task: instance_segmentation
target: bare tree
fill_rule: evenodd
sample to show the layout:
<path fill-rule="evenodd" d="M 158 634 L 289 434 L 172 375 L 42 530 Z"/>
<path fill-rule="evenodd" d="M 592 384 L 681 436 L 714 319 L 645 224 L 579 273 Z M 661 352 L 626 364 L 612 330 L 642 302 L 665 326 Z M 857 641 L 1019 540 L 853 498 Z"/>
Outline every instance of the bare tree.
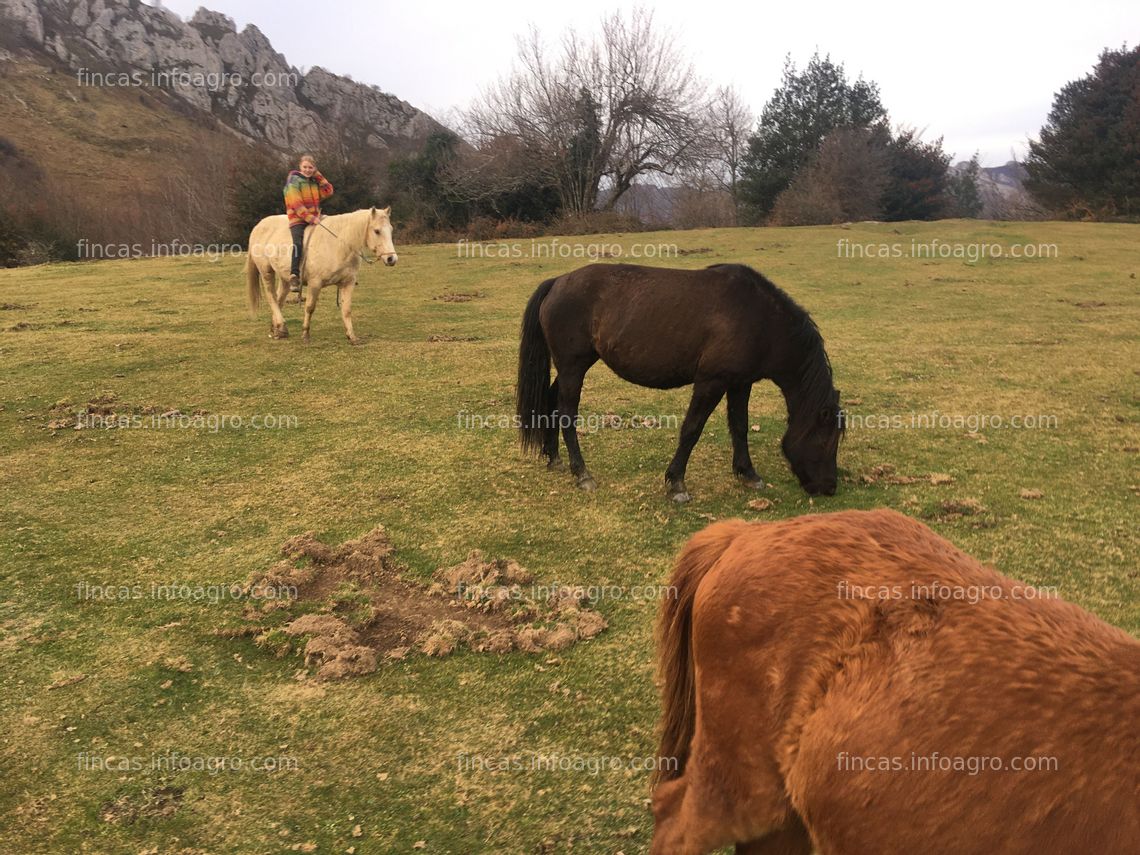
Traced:
<path fill-rule="evenodd" d="M 682 229 L 705 228 L 717 228 L 735 225 L 736 219 L 733 201 L 729 193 L 722 184 L 720 175 L 706 165 L 700 169 L 687 170 L 680 175 L 681 180 L 672 189 L 671 224 Z"/>
<path fill-rule="evenodd" d="M 595 209 L 600 197 L 609 211 L 640 175 L 651 173 L 669 174 L 700 158 L 704 137 L 703 104 L 704 86 L 680 52 L 670 34 L 656 30 L 650 13 L 639 7 L 627 17 L 617 11 L 603 21 L 600 36 L 589 40 L 572 30 L 563 37 L 559 56 L 550 58 L 536 29 L 519 42 L 518 66 L 512 74 L 484 92 L 465 116 L 465 127 L 479 149 L 502 136 L 515 140 L 519 151 L 526 152 L 526 166 L 558 187 L 564 210 L 577 215 Z"/>
<path fill-rule="evenodd" d="M 739 207 L 738 184 L 742 162 L 755 121 L 755 117 L 734 88 L 730 86 L 718 88 L 709 103 L 707 123 L 709 167 L 718 184 L 730 196 L 733 211 L 732 224 L 739 224 Z"/>

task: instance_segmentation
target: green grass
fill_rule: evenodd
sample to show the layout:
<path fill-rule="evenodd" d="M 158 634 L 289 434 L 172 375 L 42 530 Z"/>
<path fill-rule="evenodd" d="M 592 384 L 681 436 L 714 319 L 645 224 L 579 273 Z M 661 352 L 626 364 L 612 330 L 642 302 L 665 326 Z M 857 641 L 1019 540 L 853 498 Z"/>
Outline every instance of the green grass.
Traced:
<path fill-rule="evenodd" d="M 640 852 L 648 844 L 647 774 L 633 771 L 463 771 L 456 756 L 645 757 L 655 751 L 652 629 L 657 603 L 616 598 L 598 603 L 610 629 L 553 657 L 458 654 L 439 661 L 416 655 L 352 682 L 319 685 L 293 679 L 302 664 L 211 633 L 240 620 L 240 602 L 78 599 L 76 585 L 226 584 L 270 564 L 285 538 L 309 529 L 334 544 L 383 524 L 415 577 L 460 560 L 473 548 L 519 560 L 543 582 L 632 585 L 664 582 L 679 544 L 715 517 L 775 518 L 846 508 L 894 507 L 928 522 L 958 545 L 1012 577 L 1047 586 L 1134 634 L 1140 631 L 1136 530 L 1140 305 L 1140 227 L 1123 225 L 946 222 L 833 228 L 700 231 L 582 238 L 584 242 L 669 243 L 700 251 L 666 263 L 690 267 L 741 260 L 765 272 L 813 313 L 825 336 L 839 386 L 853 414 L 1057 416 L 1052 429 L 980 431 L 984 444 L 963 429 L 851 429 L 841 449 L 839 494 L 809 502 L 778 452 L 784 405 L 773 385 L 761 384 L 752 397 L 752 454 L 776 508 L 758 515 L 732 477 L 723 403 L 693 454 L 687 482 L 695 500 L 683 508 L 665 501 L 663 474 L 676 442 L 673 430 L 603 430 L 582 440 L 599 491 L 589 496 L 518 452 L 510 430 L 459 430 L 456 413 L 511 413 L 519 318 L 526 299 L 542 279 L 580 264 L 576 260 L 459 258 L 453 246 L 401 246 L 399 268 L 366 267 L 353 309 L 363 348 L 346 344 L 331 292 L 315 314 L 313 344 L 301 345 L 298 307 L 287 307 L 292 339 L 269 341 L 267 313 L 253 322 L 244 311 L 240 260 L 141 260 L 0 271 L 0 314 L 0 453 L 3 459 L 0 589 L 0 841 L 7 852 L 279 852 L 312 842 L 319 852 L 437 852 Z M 105 390 L 132 404 L 222 414 L 296 416 L 292 430 L 49 430 L 49 408 L 61 399 L 84 403 Z M 837 258 L 836 241 L 909 242 L 1055 242 L 1060 257 L 1036 260 L 856 259 Z M 683 415 L 688 390 L 658 392 L 625 384 L 599 365 L 587 376 L 583 413 Z M 298 768 L 278 772 L 82 768 L 85 757 L 292 757 Z M 882 463 L 905 475 L 949 474 L 949 485 L 865 483 L 860 476 Z M 943 500 L 975 498 L 986 510 L 954 519 L 940 513 Z M 449 291 L 486 294 L 462 304 L 432 299 Z M 1038 501 L 1018 497 L 1022 488 L 1043 491 Z M 436 334 L 475 341 L 428 342 Z"/>

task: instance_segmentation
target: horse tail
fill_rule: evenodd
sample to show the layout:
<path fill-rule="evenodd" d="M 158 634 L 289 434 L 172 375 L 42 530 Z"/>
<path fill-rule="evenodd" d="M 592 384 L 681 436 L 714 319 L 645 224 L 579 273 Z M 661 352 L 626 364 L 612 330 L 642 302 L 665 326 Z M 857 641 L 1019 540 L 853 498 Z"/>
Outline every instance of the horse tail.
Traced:
<path fill-rule="evenodd" d="M 696 695 L 694 664 L 692 650 L 692 620 L 695 597 L 700 583 L 731 543 L 749 524 L 741 520 L 728 520 L 711 525 L 694 535 L 686 544 L 678 557 L 660 608 L 657 627 L 658 673 L 663 708 L 657 763 L 652 779 L 652 786 L 681 777 L 684 771 L 695 729 Z"/>
<path fill-rule="evenodd" d="M 549 394 L 551 360 L 549 348 L 540 324 L 539 315 L 542 303 L 557 280 L 552 278 L 541 283 L 531 297 L 525 309 L 521 326 L 516 401 L 521 445 L 524 450 L 530 452 L 539 452 L 543 447 L 548 428 L 542 424 L 553 413 Z"/>
<path fill-rule="evenodd" d="M 254 261 L 251 254 L 247 254 L 244 271 L 245 272 L 247 291 L 247 303 L 251 314 L 255 313 L 260 304 L 261 291 L 260 282 L 260 274 Z"/>

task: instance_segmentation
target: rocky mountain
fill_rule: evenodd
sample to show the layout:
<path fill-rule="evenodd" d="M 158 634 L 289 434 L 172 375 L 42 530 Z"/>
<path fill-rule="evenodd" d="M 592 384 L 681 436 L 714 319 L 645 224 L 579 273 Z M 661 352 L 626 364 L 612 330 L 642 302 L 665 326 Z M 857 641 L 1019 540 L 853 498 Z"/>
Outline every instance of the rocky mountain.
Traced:
<path fill-rule="evenodd" d="M 327 150 L 332 143 L 378 154 L 415 150 L 431 132 L 441 127 L 435 120 L 395 96 L 316 67 L 304 73 L 290 64 L 252 23 L 238 33 L 232 18 L 202 8 L 187 22 L 168 9 L 131 0 L 0 0 L 0 41 L 10 57 L 38 57 L 62 64 L 75 73 L 78 87 L 114 87 L 155 91 L 211 115 L 240 136 L 292 153 L 308 149 Z"/>
<path fill-rule="evenodd" d="M 385 204 L 386 164 L 394 158 L 420 151 L 429 135 L 443 126 L 398 97 L 318 67 L 304 72 L 287 61 L 255 25 L 238 31 L 230 17 L 201 8 L 189 21 L 162 7 L 133 0 L 0 0 L 0 266 L 57 259 L 116 257 L 122 254 L 159 254 L 174 243 L 200 245 L 242 240 L 256 219 L 281 210 L 281 185 L 290 162 L 302 151 L 314 152 L 339 191 L 329 205 Z"/>
<path fill-rule="evenodd" d="M 979 194 L 982 204 L 981 217 L 985 219 L 1014 219 L 1033 218 L 1040 213 L 1038 207 L 1024 186 L 1024 181 L 1029 176 L 1024 166 L 1016 161 L 1010 161 L 1003 165 L 996 167 L 983 167 L 979 169 L 977 181 Z M 950 173 L 956 174 L 968 168 L 968 163 L 964 161 L 950 167 Z"/>

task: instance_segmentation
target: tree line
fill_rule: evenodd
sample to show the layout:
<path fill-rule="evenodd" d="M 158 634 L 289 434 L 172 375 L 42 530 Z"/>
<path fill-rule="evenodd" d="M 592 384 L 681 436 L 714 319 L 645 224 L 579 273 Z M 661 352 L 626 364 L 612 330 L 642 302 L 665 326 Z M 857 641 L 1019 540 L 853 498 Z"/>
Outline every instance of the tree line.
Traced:
<path fill-rule="evenodd" d="M 520 42 L 516 70 L 490 87 L 461 117 L 456 131 L 435 135 L 423 153 L 392 163 L 389 186 L 402 218 L 426 230 L 462 229 L 474 221 L 547 223 L 629 209 L 623 204 L 637 183 L 669 188 L 674 198 L 673 226 L 808 225 L 871 219 L 893 221 L 977 216 L 982 212 L 977 155 L 953 169 L 941 138 L 925 140 L 915 128 L 893 127 L 875 82 L 849 78 L 842 64 L 815 53 L 801 69 L 787 58 L 781 82 L 757 118 L 731 86 L 708 91 L 669 33 L 657 29 L 649 12 L 635 9 L 628 17 L 614 12 L 591 41 L 571 30 L 553 55 L 534 29 Z M 1037 216 L 1136 219 L 1140 194 L 1140 50 L 1105 50 L 1090 76 L 1065 86 L 1024 163 Z"/>
<path fill-rule="evenodd" d="M 699 76 L 671 33 L 656 27 L 649 11 L 611 14 L 592 38 L 569 30 L 553 51 L 534 28 L 520 41 L 514 70 L 494 83 L 445 130 L 431 134 L 419 151 L 383 162 L 338 146 L 317 154 L 321 168 L 338 189 L 327 206 L 330 213 L 367 206 L 381 199 L 392 203 L 404 240 L 444 239 L 459 234 L 478 239 L 512 235 L 628 230 L 641 227 L 639 191 L 649 187 L 668 200 L 668 223 L 674 227 L 825 224 L 862 220 L 923 220 L 981 214 L 978 155 L 954 168 L 940 138 L 926 140 L 916 128 L 894 126 L 875 82 L 849 77 L 842 64 L 816 52 L 801 69 L 788 57 L 780 83 L 757 117 L 733 87 L 710 88 Z M 1038 216 L 1140 220 L 1140 48 L 1105 49 L 1089 76 L 1065 85 L 1023 164 Z M 167 217 L 182 217 L 202 238 L 241 244 L 259 218 L 280 210 L 282 176 L 291 163 L 284 154 L 248 146 L 217 151 L 211 172 L 227 174 L 222 216 L 205 218 L 189 177 L 164 189 Z M 27 262 L 28 246 L 49 247 L 30 258 L 67 257 L 67 243 L 50 210 L 37 210 L 25 216 L 0 216 L 0 264 Z M 0 165 L 17 156 L 0 145 Z"/>

